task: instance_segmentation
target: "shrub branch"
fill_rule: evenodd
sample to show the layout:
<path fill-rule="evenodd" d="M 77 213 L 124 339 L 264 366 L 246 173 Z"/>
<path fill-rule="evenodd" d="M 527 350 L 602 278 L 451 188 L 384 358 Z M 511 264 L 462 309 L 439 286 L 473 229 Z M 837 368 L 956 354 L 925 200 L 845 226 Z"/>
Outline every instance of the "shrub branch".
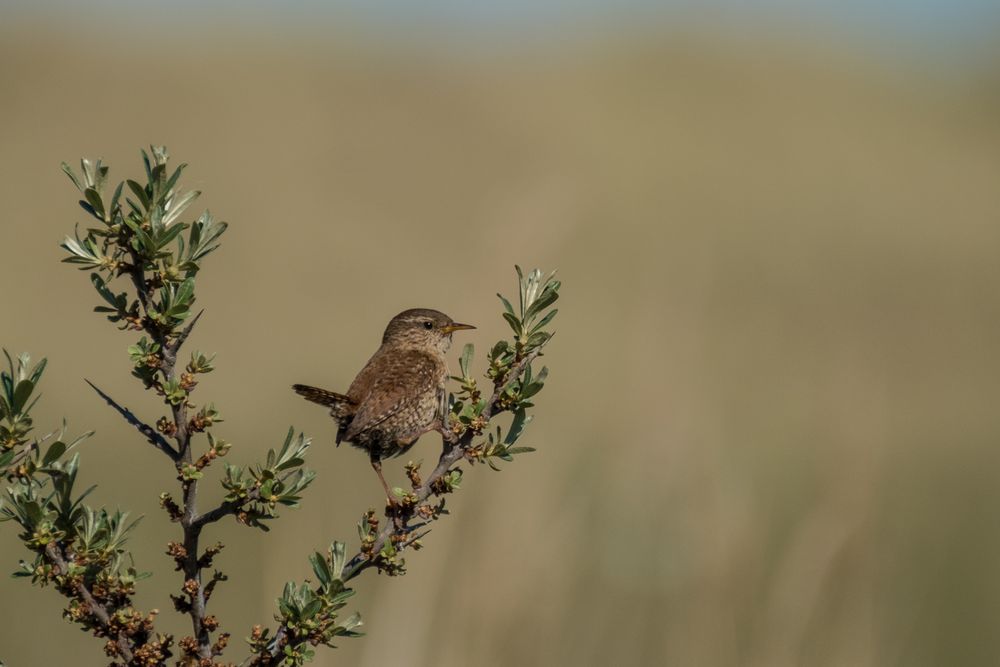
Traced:
<path fill-rule="evenodd" d="M 110 637 L 114 643 L 119 657 L 127 664 L 132 663 L 134 656 L 131 644 L 127 636 L 117 631 L 112 627 L 110 615 L 105 607 L 95 599 L 91 591 L 81 579 L 69 586 L 83 603 L 89 613 L 95 617 L 100 626 L 98 636 Z M 71 571 L 58 543 L 52 542 L 45 546 L 45 555 L 58 570 L 52 574 L 57 577 L 68 575 Z"/>
<path fill-rule="evenodd" d="M 101 300 L 96 309 L 121 329 L 142 335 L 128 350 L 136 379 L 160 398 L 168 413 L 151 424 L 87 380 L 93 391 L 174 464 L 180 486 L 180 504 L 168 493 L 160 493 L 160 505 L 180 528 L 180 539 L 166 546 L 182 579 L 179 593 L 171 596 L 176 610 L 190 618 L 192 634 L 176 641 L 179 666 L 217 667 L 230 637 L 208 611 L 211 596 L 226 574 L 216 569 L 205 577 L 224 545 L 202 546 L 201 538 L 206 527 L 231 515 L 242 525 L 266 531 L 281 507 L 296 508 L 315 474 L 304 466 L 310 440 L 290 427 L 281 448 L 270 449 L 264 461 L 248 466 L 225 465 L 220 481 L 227 495 L 218 505 L 203 513 L 198 510 L 199 486 L 209 466 L 228 453 L 232 445 L 214 434 L 221 417 L 213 404 L 196 404 L 192 396 L 201 376 L 212 371 L 213 356 L 194 351 L 185 366 L 178 357 L 204 311 L 193 314 L 195 278 L 228 226 L 206 211 L 191 224 L 180 218 L 199 193 L 178 190 L 183 164 L 170 173 L 166 149 L 153 146 L 142 154 L 147 179 L 119 183 L 110 198 L 104 193 L 109 169 L 99 161 L 82 160 L 80 175 L 64 164 L 63 169 L 82 194 L 80 205 L 98 224 L 63 241 L 67 261 L 86 271 Z M 369 568 L 394 577 L 405 573 L 404 551 L 420 548 L 430 523 L 447 513 L 444 496 L 461 487 L 461 463 L 496 465 L 533 449 L 515 444 L 531 418 L 532 397 L 543 388 L 548 369 L 534 373 L 532 367 L 553 335 L 545 329 L 554 316 L 560 282 L 535 270 L 525 275 L 518 266 L 518 307 L 499 294 L 513 338 L 497 342 L 487 355 L 491 394 L 484 399 L 470 370 L 474 348 L 466 344 L 460 360 L 459 388 L 432 426 L 442 436 L 442 449 L 434 468 L 424 480 L 416 462 L 405 466 L 411 489 L 396 489 L 384 512 L 384 522 L 370 509 L 358 525 L 360 548 L 348 559 L 345 542 L 334 541 L 326 551 L 309 555 L 315 580 L 286 584 L 279 599 L 275 633 L 258 624 L 250 631 L 248 665 L 297 667 L 313 659 L 313 646 L 332 646 L 337 637 L 359 637 L 360 615 L 339 615 L 354 591 L 346 585 Z M 45 359 L 33 366 L 24 354 L 15 362 L 7 355 L 8 371 L 0 371 L 0 476 L 10 484 L 0 502 L 0 521 L 13 521 L 21 527 L 20 538 L 35 560 L 14 573 L 40 586 L 52 584 L 70 602 L 63 616 L 106 640 L 104 651 L 117 667 L 166 667 L 175 638 L 155 633 L 156 610 L 144 615 L 132 606 L 135 583 L 146 575 L 137 571 L 125 546 L 138 521 L 127 522 L 127 513 L 88 506 L 84 500 L 93 488 L 77 494 L 75 487 L 80 457 L 73 451 L 90 433 L 67 442 L 64 429 L 32 440 L 31 397 L 45 367 Z M 505 411 L 514 415 L 506 433 L 490 421 Z"/>

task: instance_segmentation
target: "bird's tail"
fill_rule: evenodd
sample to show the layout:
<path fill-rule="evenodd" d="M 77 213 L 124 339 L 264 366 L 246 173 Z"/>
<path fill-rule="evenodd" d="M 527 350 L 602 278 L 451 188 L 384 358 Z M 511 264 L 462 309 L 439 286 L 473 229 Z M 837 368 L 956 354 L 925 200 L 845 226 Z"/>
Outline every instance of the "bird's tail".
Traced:
<path fill-rule="evenodd" d="M 338 445 L 343 439 L 349 424 L 358 406 L 349 396 L 307 385 L 295 384 L 292 388 L 297 393 L 310 401 L 330 408 L 330 413 L 338 421 L 338 429 L 336 439 Z"/>
<path fill-rule="evenodd" d="M 338 419 L 342 419 L 354 413 L 356 406 L 355 402 L 346 395 L 307 385 L 295 384 L 292 388 L 297 393 L 302 396 L 307 400 L 321 405 L 330 407 L 332 415 Z"/>

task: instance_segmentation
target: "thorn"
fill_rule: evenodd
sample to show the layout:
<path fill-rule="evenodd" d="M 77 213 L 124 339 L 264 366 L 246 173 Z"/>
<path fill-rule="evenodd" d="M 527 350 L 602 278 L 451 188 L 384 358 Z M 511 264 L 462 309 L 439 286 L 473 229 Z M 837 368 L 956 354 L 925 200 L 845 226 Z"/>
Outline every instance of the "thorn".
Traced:
<path fill-rule="evenodd" d="M 84 378 L 88 385 L 130 424 L 146 437 L 149 442 L 169 456 L 172 460 L 176 461 L 179 459 L 179 455 L 176 451 L 163 436 L 150 426 L 140 420 L 128 409 L 120 405 L 88 379 Z"/>
<path fill-rule="evenodd" d="M 172 347 L 173 351 L 176 352 L 183 345 L 204 312 L 202 308 L 181 332 Z"/>

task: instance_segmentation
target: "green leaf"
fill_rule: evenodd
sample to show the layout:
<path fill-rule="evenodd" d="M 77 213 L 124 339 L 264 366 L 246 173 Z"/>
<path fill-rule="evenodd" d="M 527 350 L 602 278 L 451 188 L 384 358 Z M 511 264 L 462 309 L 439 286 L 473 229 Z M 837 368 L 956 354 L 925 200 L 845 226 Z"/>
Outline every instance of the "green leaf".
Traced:
<path fill-rule="evenodd" d="M 558 299 L 559 295 L 557 289 L 546 289 L 529 307 L 524 317 L 525 321 L 531 321 L 537 315 L 554 303 Z M 555 285 L 558 285 L 558 281 L 556 281 Z"/>
<path fill-rule="evenodd" d="M 200 479 L 203 477 L 203 472 L 199 470 L 193 465 L 184 465 L 180 472 L 182 479 L 189 481 Z"/>
<path fill-rule="evenodd" d="M 330 568 L 329 564 L 323 554 L 315 552 L 308 557 L 314 572 L 321 585 L 325 588 L 329 588 L 335 577 Z"/>
<path fill-rule="evenodd" d="M 543 317 L 543 319 L 533 326 L 532 331 L 533 333 L 539 331 L 549 323 L 555 316 L 559 312 L 558 309 L 553 309 Z"/>
<path fill-rule="evenodd" d="M 360 636 L 360 633 L 353 633 L 353 628 L 360 627 L 363 623 L 360 615 L 358 612 L 354 612 L 347 618 L 346 618 L 341 626 L 346 633 L 351 633 L 351 636 Z"/>
<path fill-rule="evenodd" d="M 29 379 L 32 383 L 37 384 L 45 369 L 47 365 L 47 358 L 42 358 L 36 365 L 32 371 L 30 375 Z"/>
<path fill-rule="evenodd" d="M 95 162 L 85 158 L 81 160 L 81 165 L 86 185 L 96 191 L 102 191 L 108 172 L 108 167 L 102 165 L 102 161 L 98 158 Z"/>
<path fill-rule="evenodd" d="M 144 186 L 133 180 L 126 180 L 127 184 L 131 190 L 139 200 L 139 202 L 144 210 L 148 211 L 150 207 L 150 201 L 149 196 Z"/>
<path fill-rule="evenodd" d="M 178 305 L 186 305 L 191 302 L 194 291 L 194 278 L 188 278 L 180 284 L 175 297 L 175 303 Z"/>
<path fill-rule="evenodd" d="M 87 188 L 84 192 L 84 196 L 87 202 L 93 209 L 95 217 L 102 221 L 107 221 L 105 208 L 100 194 L 94 188 Z"/>
<path fill-rule="evenodd" d="M 521 324 L 517 317 L 509 313 L 503 312 L 503 317 L 507 322 L 513 331 L 516 336 L 520 336 L 522 331 Z"/>
<path fill-rule="evenodd" d="M 497 297 L 502 301 L 505 311 L 511 315 L 515 315 L 515 312 L 509 300 L 505 298 L 501 293 L 497 293 Z"/>
<path fill-rule="evenodd" d="M 525 427 L 534 417 L 526 414 L 524 408 L 520 408 L 515 411 L 513 420 L 507 435 L 504 441 L 505 444 L 510 445 L 514 443 L 519 438 Z"/>
<path fill-rule="evenodd" d="M 124 292 L 117 296 L 113 294 L 107 286 L 105 280 L 97 273 L 91 273 L 90 277 L 95 289 L 106 302 L 116 311 L 125 307 L 126 295 Z"/>
<path fill-rule="evenodd" d="M 192 190 L 171 200 L 170 205 L 163 219 L 164 225 L 169 225 L 174 221 L 200 196 L 201 192 L 196 190 Z"/>
<path fill-rule="evenodd" d="M 110 210 L 113 214 L 117 210 L 119 206 L 119 202 L 123 188 L 125 182 L 121 182 L 117 185 L 112 197 L 111 202 Z"/>
<path fill-rule="evenodd" d="M 105 260 L 104 256 L 97 248 L 93 239 L 88 236 L 81 240 L 77 234 L 76 238 L 67 236 L 59 246 L 71 254 L 71 257 L 67 257 L 62 261 L 70 263 L 83 264 L 82 269 L 97 267 L 102 266 Z"/>
<path fill-rule="evenodd" d="M 26 402 L 34 388 L 34 383 L 26 379 L 17 383 L 13 393 L 13 400 L 10 409 L 13 414 L 20 414 Z"/>
<path fill-rule="evenodd" d="M 301 612 L 300 618 L 303 620 L 308 620 L 314 617 L 323 607 L 323 600 L 319 598 L 315 598 L 304 606 Z"/>
<path fill-rule="evenodd" d="M 178 223 L 166 228 L 164 232 L 157 237 L 157 243 L 158 249 L 163 249 L 173 241 L 186 227 L 186 225 L 182 223 Z"/>
<path fill-rule="evenodd" d="M 541 346 L 545 344 L 551 336 L 548 332 L 540 331 L 536 331 L 529 336 L 526 342 L 526 346 L 533 349 Z"/>
<path fill-rule="evenodd" d="M 143 160 L 144 165 L 147 176 L 147 180 L 152 181 L 153 177 L 152 173 L 153 163 L 145 149 L 140 149 Z"/>
<path fill-rule="evenodd" d="M 343 578 L 343 569 L 346 564 L 346 546 L 344 542 L 334 541 L 331 545 L 330 549 L 331 559 L 331 567 L 333 578 L 339 580 Z"/>
<path fill-rule="evenodd" d="M 172 191 L 184 169 L 188 166 L 186 163 L 181 163 L 175 170 L 168 180 L 167 179 L 163 186 L 163 191 L 166 192 Z"/>
<path fill-rule="evenodd" d="M 44 467 L 48 466 L 61 457 L 67 450 L 67 445 L 61 441 L 56 441 L 47 450 L 42 460 L 41 465 Z"/>
<path fill-rule="evenodd" d="M 61 165 L 62 170 L 70 179 L 78 189 L 82 193 L 85 189 L 85 187 L 74 173 L 71 168 L 66 162 L 62 162 Z"/>
<path fill-rule="evenodd" d="M 548 374 L 548 368 L 543 366 L 542 370 L 534 380 L 529 382 L 527 380 L 521 391 L 520 395 L 522 399 L 527 399 L 538 393 L 543 387 Z"/>
<path fill-rule="evenodd" d="M 191 227 L 187 261 L 195 263 L 219 247 L 218 239 L 225 231 L 228 225 L 224 222 L 217 222 L 209 211 L 205 211 Z"/>
<path fill-rule="evenodd" d="M 515 269 L 518 277 L 519 287 L 519 312 L 523 317 L 525 306 L 526 286 L 521 267 L 519 265 L 515 265 Z"/>
<path fill-rule="evenodd" d="M 471 343 L 466 343 L 463 348 L 463 351 L 459 362 L 463 378 L 469 378 L 469 367 L 474 354 L 474 345 Z"/>
<path fill-rule="evenodd" d="M 97 212 L 89 203 L 84 200 L 80 200 L 78 203 L 82 209 L 92 216 L 96 218 L 100 217 Z"/>
<path fill-rule="evenodd" d="M 509 345 L 507 341 L 501 340 L 496 343 L 493 347 L 490 353 L 490 357 L 493 359 L 497 359 L 508 350 Z"/>
<path fill-rule="evenodd" d="M 134 228 L 135 238 L 133 244 L 145 257 L 153 257 L 157 250 L 156 245 L 153 241 L 151 236 L 143 229 L 138 226 Z"/>

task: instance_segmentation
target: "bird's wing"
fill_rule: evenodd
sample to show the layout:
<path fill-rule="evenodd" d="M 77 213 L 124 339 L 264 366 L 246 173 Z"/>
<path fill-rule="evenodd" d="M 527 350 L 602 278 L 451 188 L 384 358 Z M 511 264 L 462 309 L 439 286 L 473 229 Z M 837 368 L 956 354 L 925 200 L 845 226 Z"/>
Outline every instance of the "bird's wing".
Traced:
<path fill-rule="evenodd" d="M 345 436 L 348 441 L 355 439 L 358 435 L 373 429 L 400 411 L 416 406 L 430 392 L 435 392 L 442 383 L 445 371 L 440 362 L 432 356 L 416 350 L 394 352 L 393 363 L 384 365 L 370 386 L 367 394 L 358 401 L 358 407 Z"/>

